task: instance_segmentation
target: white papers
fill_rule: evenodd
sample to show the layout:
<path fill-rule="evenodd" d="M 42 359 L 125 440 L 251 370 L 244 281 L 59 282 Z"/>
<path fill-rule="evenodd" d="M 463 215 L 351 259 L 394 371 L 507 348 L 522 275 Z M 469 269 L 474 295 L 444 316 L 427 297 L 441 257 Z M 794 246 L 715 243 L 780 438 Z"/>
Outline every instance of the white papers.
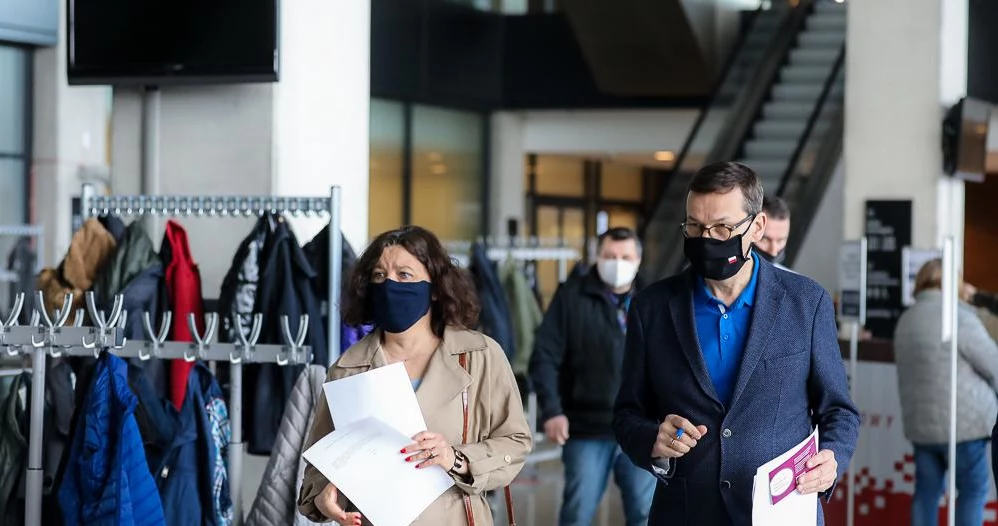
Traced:
<path fill-rule="evenodd" d="M 415 468 L 416 463 L 407 463 L 400 450 L 411 443 L 411 438 L 376 419 L 366 418 L 338 428 L 303 453 L 304 457 L 355 504 L 362 514 L 375 526 L 408 526 L 435 500 L 453 485 L 453 479 L 437 464 L 429 468 Z"/>
<path fill-rule="evenodd" d="M 325 383 L 323 387 L 334 426 L 338 429 L 366 418 L 375 418 L 411 438 L 427 428 L 409 378 L 403 363 L 398 362 L 356 375 Z"/>
<path fill-rule="evenodd" d="M 758 468 L 753 487 L 753 524 L 764 524 L 768 526 L 804 526 L 817 524 L 817 494 L 802 495 L 797 490 L 797 478 L 806 472 L 805 463 L 817 453 L 818 439 L 818 432 L 816 428 L 809 437 L 787 452 Z"/>

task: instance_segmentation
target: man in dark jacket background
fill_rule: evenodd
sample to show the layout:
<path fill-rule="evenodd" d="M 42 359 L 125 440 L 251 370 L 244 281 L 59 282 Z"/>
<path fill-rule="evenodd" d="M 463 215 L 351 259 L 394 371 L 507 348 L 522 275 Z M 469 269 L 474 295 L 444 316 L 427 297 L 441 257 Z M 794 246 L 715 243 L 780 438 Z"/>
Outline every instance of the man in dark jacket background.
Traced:
<path fill-rule="evenodd" d="M 559 525 L 564 526 L 589 526 L 604 494 L 610 471 L 622 491 L 627 526 L 645 525 L 655 486 L 654 476 L 638 468 L 624 455 L 614 439 L 612 427 L 612 408 L 620 383 L 626 324 L 626 314 L 633 295 L 639 288 L 635 280 L 641 257 L 641 245 L 634 232 L 626 228 L 612 228 L 598 238 L 598 263 L 586 273 L 571 278 L 559 288 L 537 332 L 529 370 L 538 399 L 547 438 L 564 446 L 562 459 L 565 466 L 565 490 Z"/>

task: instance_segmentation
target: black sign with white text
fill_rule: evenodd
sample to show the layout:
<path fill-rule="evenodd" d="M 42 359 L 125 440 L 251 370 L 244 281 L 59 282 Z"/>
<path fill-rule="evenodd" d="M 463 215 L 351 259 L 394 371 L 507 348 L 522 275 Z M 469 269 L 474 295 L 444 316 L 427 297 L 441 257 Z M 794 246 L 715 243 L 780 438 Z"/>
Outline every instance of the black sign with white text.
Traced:
<path fill-rule="evenodd" d="M 899 200 L 895 201 L 866 201 L 865 235 L 868 241 L 867 280 L 867 321 L 866 326 L 872 333 L 874 338 L 892 339 L 895 325 L 903 309 L 902 294 L 902 248 L 912 244 L 912 200 Z"/>

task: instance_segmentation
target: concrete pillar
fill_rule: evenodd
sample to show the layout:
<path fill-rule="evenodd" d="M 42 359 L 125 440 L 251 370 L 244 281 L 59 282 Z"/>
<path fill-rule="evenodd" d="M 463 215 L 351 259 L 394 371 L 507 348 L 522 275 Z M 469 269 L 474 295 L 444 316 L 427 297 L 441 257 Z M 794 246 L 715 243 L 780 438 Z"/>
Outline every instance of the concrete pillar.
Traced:
<path fill-rule="evenodd" d="M 359 251 L 368 242 L 370 78 L 370 0 L 295 0 L 282 2 L 281 61 L 281 80 L 274 90 L 274 150 L 273 193 L 280 195 L 328 195 L 330 185 L 341 185 L 343 194 L 342 227 L 349 242 Z M 309 238 L 323 226 L 316 222 L 299 221 L 294 224 L 299 237 Z"/>
<path fill-rule="evenodd" d="M 962 254 L 963 224 L 963 183 L 942 176 L 941 123 L 944 110 L 966 94 L 967 31 L 967 3 L 956 0 L 879 0 L 875 2 L 848 2 L 848 21 L 845 118 L 845 181 L 844 234 L 846 238 L 858 238 L 864 231 L 864 202 L 869 199 L 913 199 L 913 244 L 923 248 L 939 247 L 944 236 L 957 236 L 957 253 Z"/>
<path fill-rule="evenodd" d="M 328 195 L 331 184 L 343 187 L 343 228 L 351 244 L 359 251 L 367 243 L 368 189 L 370 1 L 299 0 L 281 3 L 281 82 L 272 84 L 161 87 L 160 136 L 160 189 L 163 194 L 228 195 Z M 253 220 L 193 219 L 182 220 L 189 231 L 193 252 L 199 263 L 206 297 L 215 297 L 238 244 L 247 234 Z M 138 192 L 140 186 L 142 105 L 137 89 L 117 89 L 114 96 L 113 192 L 120 193 Z M 321 220 L 291 219 L 301 243 L 308 241 L 325 223 Z"/>
<path fill-rule="evenodd" d="M 526 154 L 523 141 L 523 119 L 520 115 L 510 112 L 497 112 L 491 115 L 491 158 L 490 189 L 491 201 L 489 209 L 490 215 L 490 230 L 493 235 L 503 236 L 507 234 L 506 223 L 508 219 L 518 219 L 520 224 L 519 235 L 528 235 L 525 205 L 526 196 L 525 173 Z"/>

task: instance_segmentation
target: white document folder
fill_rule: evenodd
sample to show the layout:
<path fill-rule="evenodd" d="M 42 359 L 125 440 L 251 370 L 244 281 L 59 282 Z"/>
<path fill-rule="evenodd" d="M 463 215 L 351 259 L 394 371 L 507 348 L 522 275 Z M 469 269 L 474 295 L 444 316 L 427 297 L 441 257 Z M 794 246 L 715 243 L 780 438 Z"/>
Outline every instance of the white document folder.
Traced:
<path fill-rule="evenodd" d="M 753 524 L 769 526 L 812 526 L 817 524 L 817 494 L 802 495 L 797 490 L 797 478 L 806 471 L 805 463 L 818 452 L 818 432 L 816 428 L 809 437 L 790 450 L 758 468 L 754 479 L 753 492 Z"/>

